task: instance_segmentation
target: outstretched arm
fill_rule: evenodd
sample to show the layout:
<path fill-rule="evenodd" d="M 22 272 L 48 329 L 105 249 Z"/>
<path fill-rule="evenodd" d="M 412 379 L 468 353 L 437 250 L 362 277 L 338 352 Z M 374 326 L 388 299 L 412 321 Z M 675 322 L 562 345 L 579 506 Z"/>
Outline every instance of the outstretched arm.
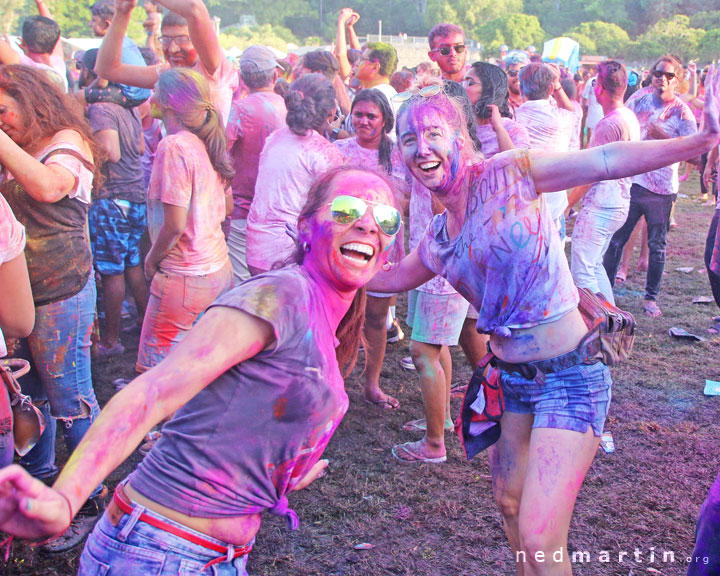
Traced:
<path fill-rule="evenodd" d="M 353 12 L 351 8 L 343 8 L 338 17 L 335 47 L 335 55 L 339 63 L 339 74 L 342 80 L 345 80 L 349 75 L 351 71 L 351 66 L 347 56 L 346 27 L 347 23 Z"/>
<path fill-rule="evenodd" d="M 711 149 L 720 140 L 720 75 L 714 66 L 708 75 L 706 82 L 706 98 L 703 113 L 703 129 L 693 135 L 665 140 L 654 140 L 638 142 L 617 142 L 577 152 L 548 154 L 535 151 L 530 152 L 531 169 L 537 193 L 559 191 L 595 181 L 617 179 L 651 171 L 684 160 L 695 158 Z"/>
<path fill-rule="evenodd" d="M 224 55 L 207 9 L 202 0 L 157 0 L 157 3 L 162 5 L 186 19 L 188 23 L 189 36 L 205 69 L 212 76 L 221 64 Z"/>
<path fill-rule="evenodd" d="M 404 292 L 418 287 L 434 277 L 435 273 L 428 269 L 422 262 L 418 254 L 417 249 L 415 249 L 398 263 L 390 263 L 380 270 L 367 285 L 367 289 L 374 292 L 393 293 Z"/>
<path fill-rule="evenodd" d="M 156 84 L 158 77 L 157 66 L 144 67 L 122 63 L 122 48 L 125 34 L 131 17 L 132 11 L 137 4 L 137 0 L 115 0 L 116 13 L 100 46 L 95 67 L 96 74 L 100 77 L 113 82 L 144 88 L 152 89 Z"/>
<path fill-rule="evenodd" d="M 95 487 L 113 470 L 129 456 L 152 426 L 178 409 L 205 387 L 231 367 L 255 355 L 273 342 L 273 330 L 269 323 L 239 310 L 227 308 L 213 308 L 206 313 L 196 326 L 170 353 L 162 363 L 137 378 L 111 400 L 88 431 L 51 489 L 32 478 L 20 466 L 11 466 L 0 470 L 0 530 L 25 538 L 36 538 L 61 533 Z M 228 338 L 228 334 L 243 334 L 243 339 Z"/>

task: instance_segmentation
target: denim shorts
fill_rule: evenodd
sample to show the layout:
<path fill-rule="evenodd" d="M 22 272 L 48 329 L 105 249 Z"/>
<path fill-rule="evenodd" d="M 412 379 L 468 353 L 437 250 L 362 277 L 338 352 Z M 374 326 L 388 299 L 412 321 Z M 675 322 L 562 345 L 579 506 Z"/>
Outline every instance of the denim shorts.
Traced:
<path fill-rule="evenodd" d="M 611 400 L 611 380 L 609 367 L 599 362 L 594 364 L 579 364 L 555 373 L 545 374 L 545 384 L 539 384 L 534 380 L 526 380 L 517 374 L 501 371 L 500 376 L 506 412 L 534 415 L 533 428 L 559 428 L 584 433 L 591 427 L 595 436 L 601 436 Z"/>
<path fill-rule="evenodd" d="M 94 201 L 88 214 L 91 241 L 95 267 L 103 275 L 122 275 L 126 269 L 140 265 L 140 252 L 139 248 L 140 240 L 146 228 L 146 204 L 117 199 L 102 198 Z"/>
<path fill-rule="evenodd" d="M 247 576 L 246 566 L 248 555 L 230 561 L 219 563 L 204 569 L 205 564 L 218 557 L 219 553 L 135 519 L 142 512 L 220 546 L 228 546 L 224 542 L 200 533 L 136 504 L 132 515 L 123 515 L 117 526 L 113 526 L 105 512 L 88 539 L 80 559 L 79 576 Z"/>

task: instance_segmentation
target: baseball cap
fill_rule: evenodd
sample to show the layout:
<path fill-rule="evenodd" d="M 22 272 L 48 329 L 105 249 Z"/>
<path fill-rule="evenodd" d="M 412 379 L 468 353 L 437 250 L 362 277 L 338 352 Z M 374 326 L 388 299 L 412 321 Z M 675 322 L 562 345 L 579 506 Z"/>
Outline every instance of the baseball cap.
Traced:
<path fill-rule="evenodd" d="M 240 58 L 240 67 L 241 71 L 246 73 L 265 72 L 277 68 L 283 70 L 281 66 L 277 63 L 275 56 L 267 47 L 259 45 L 252 45 L 243 52 Z"/>

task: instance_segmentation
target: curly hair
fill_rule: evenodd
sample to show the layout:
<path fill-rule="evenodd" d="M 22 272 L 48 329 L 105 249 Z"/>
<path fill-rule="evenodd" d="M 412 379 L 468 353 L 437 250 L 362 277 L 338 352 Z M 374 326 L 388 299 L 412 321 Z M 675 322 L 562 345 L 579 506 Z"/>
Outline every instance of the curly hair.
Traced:
<path fill-rule="evenodd" d="M 385 170 L 387 174 L 392 174 L 392 168 L 391 156 L 392 150 L 392 143 L 387 135 L 393 130 L 395 120 L 392 108 L 385 95 L 377 89 L 367 89 L 359 92 L 355 97 L 352 104 L 351 115 L 357 103 L 368 102 L 375 104 L 380 110 L 383 121 L 383 132 L 378 151 L 379 155 L 379 163 Z"/>
<path fill-rule="evenodd" d="M 383 76 L 390 77 L 397 67 L 397 63 L 398 59 L 397 52 L 391 44 L 383 42 L 375 42 L 366 44 L 369 60 L 379 63 L 380 67 L 378 72 Z"/>
<path fill-rule="evenodd" d="M 286 122 L 289 128 L 294 134 L 302 136 L 313 130 L 321 132 L 329 115 L 336 108 L 335 91 L 331 83 L 324 75 L 317 73 L 304 75 L 290 85 L 290 89 L 284 97 L 287 110 Z"/>
<path fill-rule="evenodd" d="M 85 116 L 83 107 L 75 98 L 67 94 L 42 69 L 16 64 L 14 65 L 0 65 L 0 89 L 16 101 L 25 121 L 25 136 L 28 142 L 37 143 L 50 138 L 62 130 L 72 130 L 78 133 L 88 145 L 91 151 L 95 168 L 94 179 L 94 190 L 98 189 L 103 180 L 101 169 L 105 156 L 94 138 L 92 130 Z"/>
<path fill-rule="evenodd" d="M 476 62 L 472 64 L 471 68 L 482 84 L 482 95 L 478 101 L 474 104 L 474 113 L 476 117 L 484 119 L 490 117 L 490 110 L 487 105 L 495 104 L 498 108 L 501 116 L 508 118 L 512 118 L 512 114 L 510 110 L 507 75 L 500 67 L 484 62 Z"/>
<path fill-rule="evenodd" d="M 235 175 L 227 151 L 227 142 L 222 119 L 211 98 L 207 82 L 203 76 L 191 69 L 178 67 L 169 69 L 161 73 L 157 82 L 155 94 L 160 105 L 173 111 L 180 122 L 185 128 L 203 141 L 212 165 L 216 171 L 228 185 Z"/>

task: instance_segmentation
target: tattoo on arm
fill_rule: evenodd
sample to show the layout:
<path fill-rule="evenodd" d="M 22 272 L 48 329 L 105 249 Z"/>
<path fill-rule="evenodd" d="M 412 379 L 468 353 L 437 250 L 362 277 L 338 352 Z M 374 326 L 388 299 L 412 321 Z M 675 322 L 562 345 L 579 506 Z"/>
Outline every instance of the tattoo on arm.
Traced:
<path fill-rule="evenodd" d="M 607 151 L 603 149 L 602 154 L 605 170 L 605 174 L 608 175 L 610 174 L 608 166 L 607 157 Z"/>

